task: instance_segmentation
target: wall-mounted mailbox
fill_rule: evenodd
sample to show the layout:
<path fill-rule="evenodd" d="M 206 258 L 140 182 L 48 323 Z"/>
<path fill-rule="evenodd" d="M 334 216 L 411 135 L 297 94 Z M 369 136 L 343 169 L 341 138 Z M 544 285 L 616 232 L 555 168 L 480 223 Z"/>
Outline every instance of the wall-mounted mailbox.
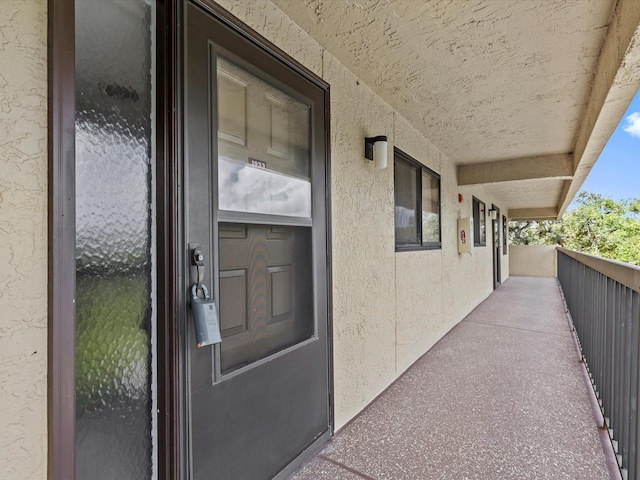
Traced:
<path fill-rule="evenodd" d="M 473 221 L 472 217 L 467 217 L 463 218 L 458 218 L 458 250 L 460 254 L 465 253 L 472 253 L 473 247 Z"/>

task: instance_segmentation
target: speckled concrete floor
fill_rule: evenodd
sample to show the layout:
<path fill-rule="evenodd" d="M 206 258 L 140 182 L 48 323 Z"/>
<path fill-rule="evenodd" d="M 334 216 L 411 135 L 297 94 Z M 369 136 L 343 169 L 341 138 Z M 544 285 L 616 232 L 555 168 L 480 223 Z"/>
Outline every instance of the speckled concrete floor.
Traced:
<path fill-rule="evenodd" d="M 334 437 L 321 452 L 292 476 L 292 480 L 355 479 L 383 480 L 446 479 L 558 479 L 601 480 L 610 477 L 578 357 L 565 315 L 556 280 L 551 278 L 511 277 L 413 366 L 376 401 Z"/>

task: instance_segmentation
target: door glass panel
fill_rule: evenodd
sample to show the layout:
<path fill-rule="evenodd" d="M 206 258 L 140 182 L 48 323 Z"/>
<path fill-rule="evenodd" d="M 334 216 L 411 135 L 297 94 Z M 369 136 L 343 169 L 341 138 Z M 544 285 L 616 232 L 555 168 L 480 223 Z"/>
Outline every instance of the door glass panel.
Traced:
<path fill-rule="evenodd" d="M 153 232 L 153 136 L 154 2 L 142 0 L 113 0 L 106 2 L 76 0 L 76 331 L 76 479 L 154 479 L 154 390 L 152 376 L 155 327 Z"/>
<path fill-rule="evenodd" d="M 311 227 L 301 227 L 220 223 L 219 227 L 220 247 L 220 323 L 223 340 L 221 347 L 221 369 L 223 373 L 239 368 L 311 337 L 314 331 Z"/>
<path fill-rule="evenodd" d="M 221 210 L 311 218 L 310 145 L 310 106 L 292 97 L 219 56 L 217 62 L 218 134 L 218 166 L 219 206 Z"/>

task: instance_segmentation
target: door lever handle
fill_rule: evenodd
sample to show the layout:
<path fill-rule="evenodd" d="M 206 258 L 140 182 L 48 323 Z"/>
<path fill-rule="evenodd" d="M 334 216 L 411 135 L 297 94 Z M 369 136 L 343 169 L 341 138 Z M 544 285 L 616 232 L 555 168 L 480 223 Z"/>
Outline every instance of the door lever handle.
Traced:
<path fill-rule="evenodd" d="M 191 251 L 191 265 L 196 267 L 197 273 L 197 290 L 200 290 L 202 284 L 204 279 L 204 256 L 201 247 L 197 244 L 188 244 Z"/>

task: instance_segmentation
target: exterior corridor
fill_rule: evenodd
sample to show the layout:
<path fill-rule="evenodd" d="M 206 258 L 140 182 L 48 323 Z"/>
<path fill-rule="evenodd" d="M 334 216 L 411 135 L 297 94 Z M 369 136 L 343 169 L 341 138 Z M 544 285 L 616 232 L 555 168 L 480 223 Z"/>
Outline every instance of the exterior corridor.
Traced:
<path fill-rule="evenodd" d="M 348 425 L 314 458 L 293 475 L 294 480 L 343 479 L 407 480 L 420 479 L 611 479 L 596 420 L 556 278 L 511 277 L 419 360 L 394 384 Z"/>

